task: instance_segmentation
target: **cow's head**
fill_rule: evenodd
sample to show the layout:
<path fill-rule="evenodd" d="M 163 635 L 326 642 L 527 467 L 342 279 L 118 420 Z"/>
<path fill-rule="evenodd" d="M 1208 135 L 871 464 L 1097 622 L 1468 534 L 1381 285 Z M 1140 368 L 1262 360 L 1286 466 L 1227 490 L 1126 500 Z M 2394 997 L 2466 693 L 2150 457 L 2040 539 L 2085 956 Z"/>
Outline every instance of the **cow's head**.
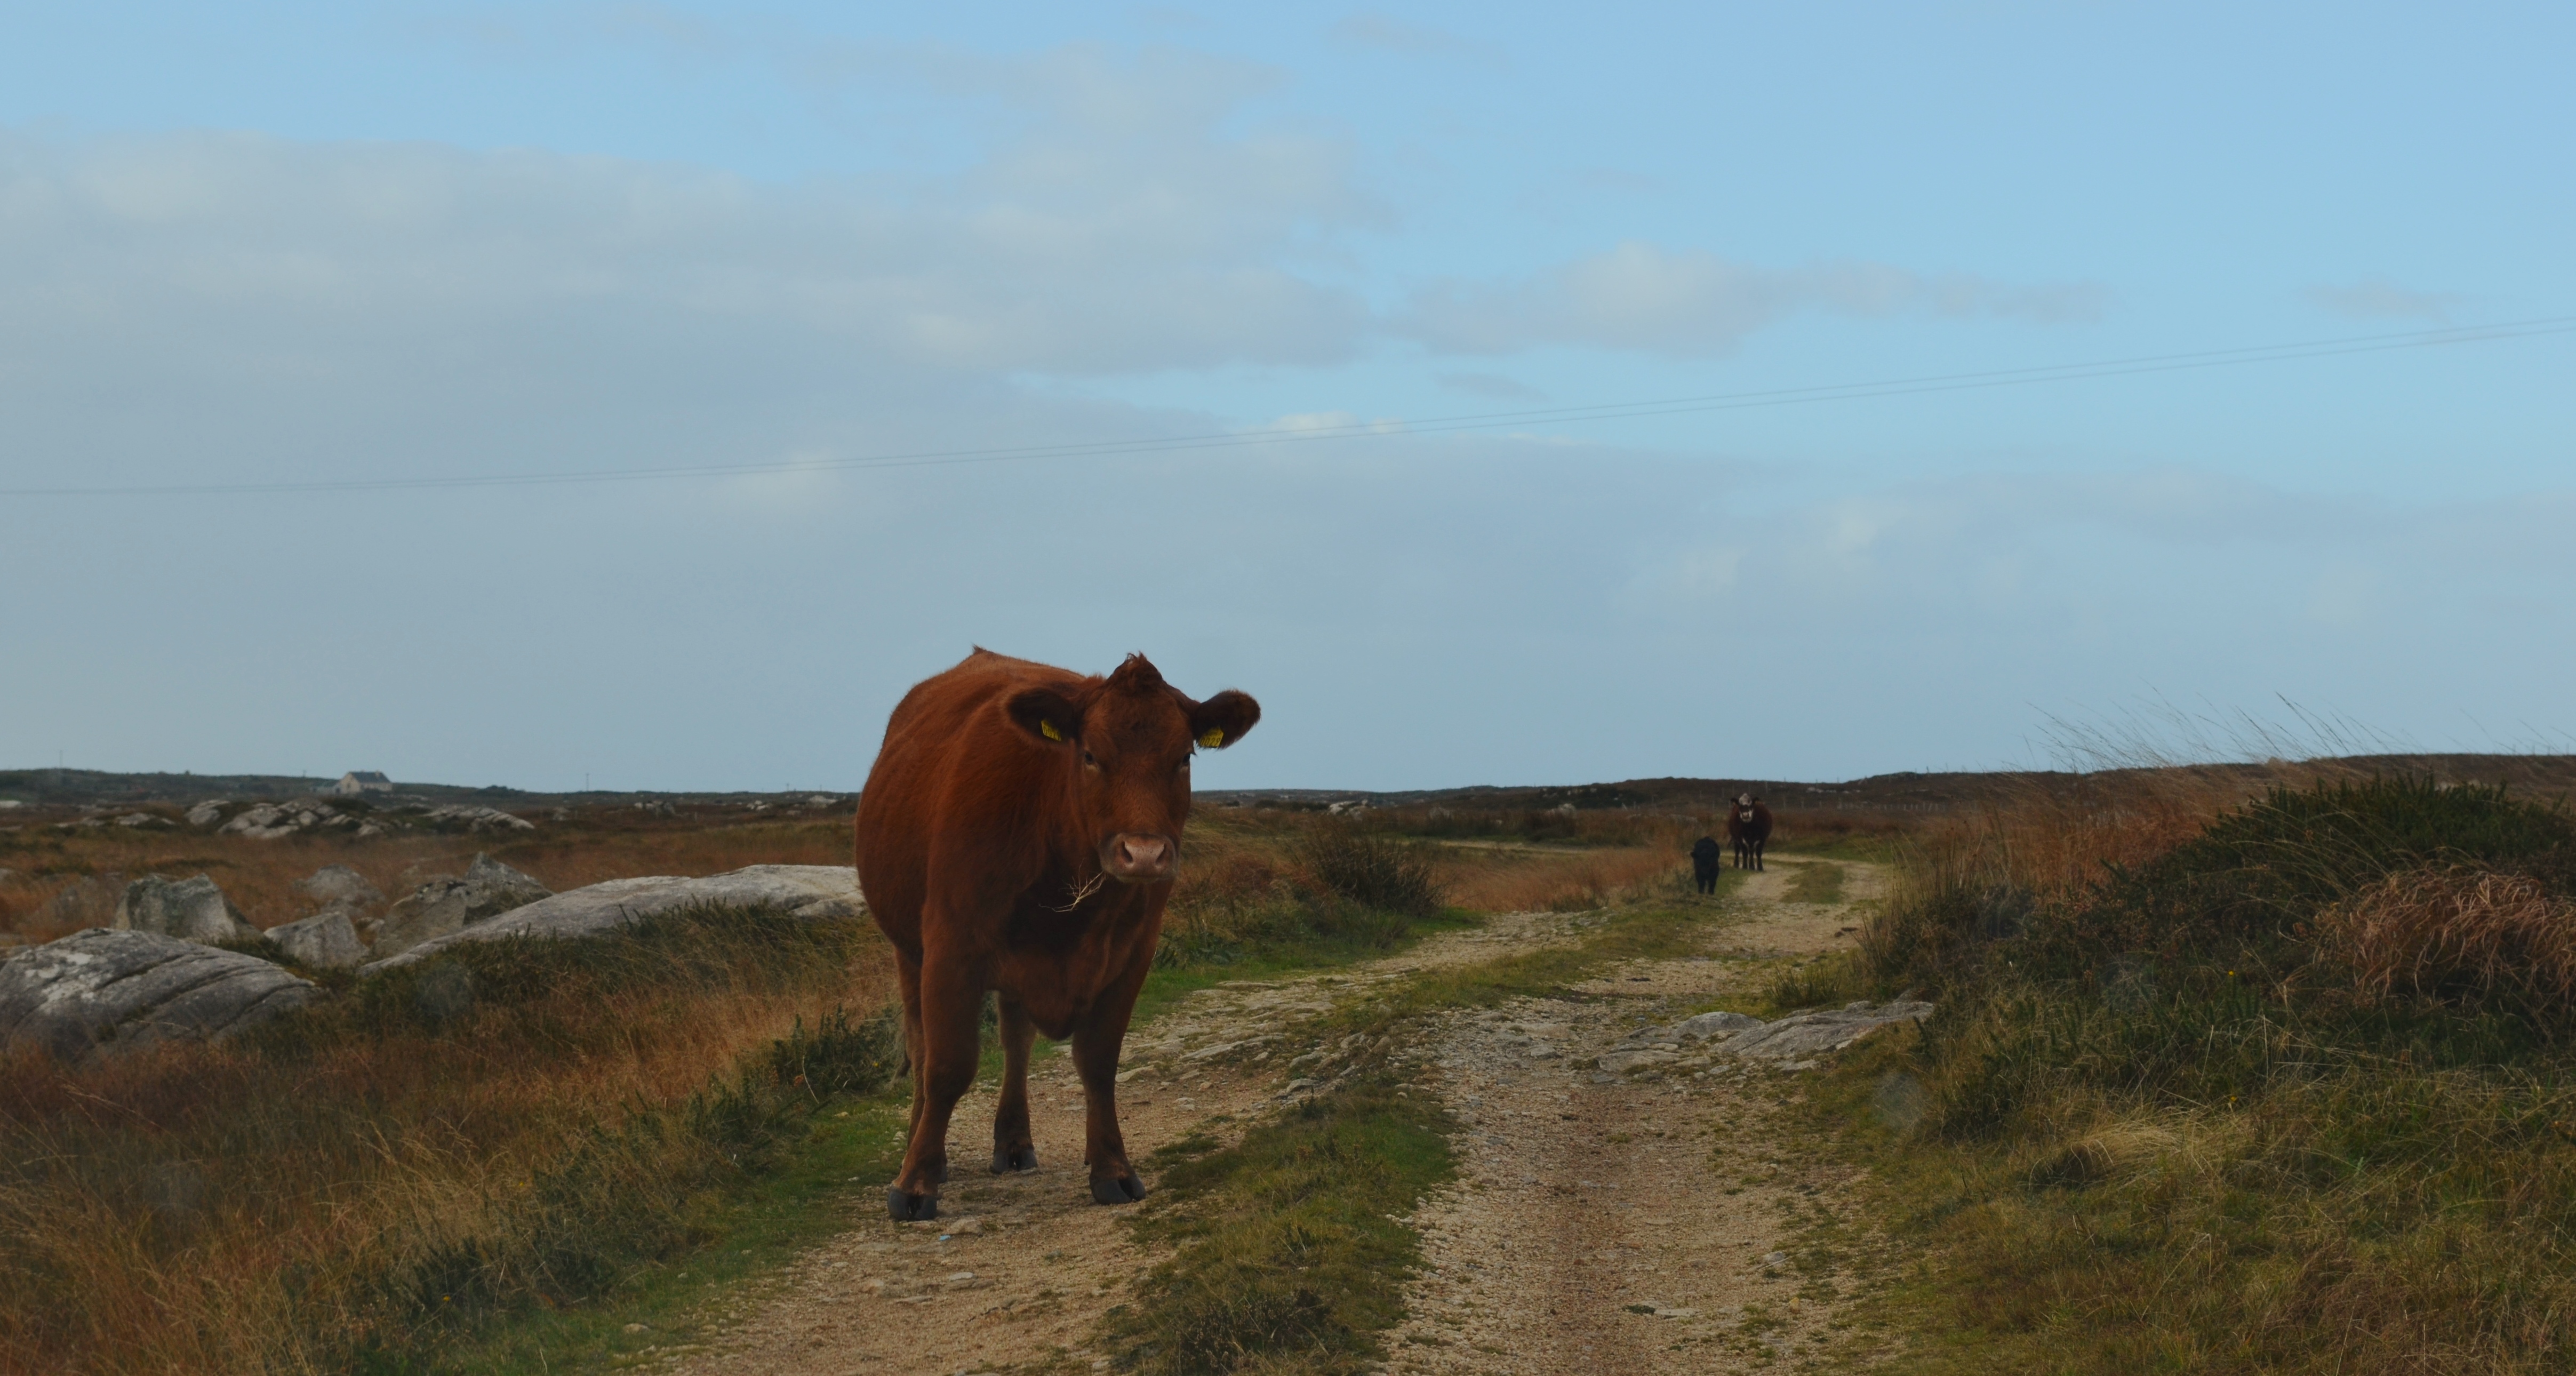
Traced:
<path fill-rule="evenodd" d="M 1012 720 L 1039 743 L 1058 752 L 1074 780 L 1079 826 L 1096 847 L 1102 872 L 1125 883 L 1151 883 L 1171 878 L 1191 797 L 1190 760 L 1197 750 L 1229 747 L 1259 721 L 1259 705 L 1249 696 L 1230 689 L 1198 703 L 1168 685 L 1143 655 L 1130 655 L 1110 677 L 1069 694 L 1050 688 L 1028 688 L 1011 697 L 1007 709 Z"/>

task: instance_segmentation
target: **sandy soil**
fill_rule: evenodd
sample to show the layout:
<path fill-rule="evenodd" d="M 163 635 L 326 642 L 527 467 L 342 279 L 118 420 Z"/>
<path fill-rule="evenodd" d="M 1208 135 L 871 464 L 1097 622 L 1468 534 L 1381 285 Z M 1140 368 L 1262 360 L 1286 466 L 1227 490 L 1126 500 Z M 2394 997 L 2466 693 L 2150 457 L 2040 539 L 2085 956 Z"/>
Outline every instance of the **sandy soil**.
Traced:
<path fill-rule="evenodd" d="M 1773 1348 L 1795 1352 L 1831 1318 L 1828 1288 L 1771 1263 L 1794 1209 L 1831 1206 L 1831 1183 L 1763 1128 L 1787 1075 L 1725 1067 L 1706 1077 L 1625 1082 L 1574 1068 L 1638 1024 L 1758 978 L 1769 960 L 1848 944 L 1855 901 L 1873 897 L 1879 875 L 1850 864 L 1844 905 L 1780 903 L 1791 861 L 1778 861 L 1711 914 L 1709 954 L 1618 969 L 1583 990 L 1596 1000 L 1532 1001 L 1504 1011 L 1439 1019 L 1406 1054 L 1466 1125 L 1463 1178 L 1420 1211 L 1431 1268 L 1409 1291 L 1413 1316 L 1392 1340 L 1391 1372 L 1715 1371 Z M 1030 1080 L 1039 1171 L 1000 1178 L 984 1173 L 993 1096 L 983 1088 L 960 1105 L 941 1220 L 903 1225 L 866 1217 L 884 1182 L 852 1181 L 854 1225 L 764 1283 L 729 1297 L 710 1341 L 638 1354 L 649 1364 L 710 1373 L 970 1373 L 1066 1357 L 1105 1371 L 1107 1358 L 1082 1346 L 1100 1319 L 1156 1261 L 1120 1224 L 1124 1212 L 1091 1204 L 1082 1167 L 1080 1089 L 1062 1055 L 1040 1059 Z M 1332 1076 L 1346 1050 L 1287 1040 L 1297 1023 L 1387 980 L 1581 938 L 1581 917 L 1522 913 L 1435 938 L 1386 961 L 1302 980 L 1230 983 L 1194 995 L 1130 1039 L 1121 1105 L 1127 1139 L 1139 1157 L 1196 1132 L 1229 1142 L 1262 1112 Z"/>

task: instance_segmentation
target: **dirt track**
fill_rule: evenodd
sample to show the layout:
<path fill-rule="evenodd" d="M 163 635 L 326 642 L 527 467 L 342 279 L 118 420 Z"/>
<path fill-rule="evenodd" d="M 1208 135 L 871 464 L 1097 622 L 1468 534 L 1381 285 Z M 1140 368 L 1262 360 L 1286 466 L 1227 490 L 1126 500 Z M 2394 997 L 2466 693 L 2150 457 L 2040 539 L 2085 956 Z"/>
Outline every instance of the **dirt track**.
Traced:
<path fill-rule="evenodd" d="M 1586 999 L 1525 1000 L 1504 1009 L 1449 1018 L 1430 1047 L 1425 1077 L 1467 1127 L 1460 1180 L 1416 1213 L 1429 1267 L 1408 1289 L 1409 1318 L 1392 1341 L 1389 1371 L 1498 1373 L 1719 1372 L 1759 1367 L 1809 1348 L 1827 1333 L 1843 1292 L 1832 1277 L 1800 1276 L 1784 1254 L 1801 1219 L 1842 1209 L 1836 1172 L 1813 1165 L 1773 1120 L 1796 1076 L 1726 1061 L 1634 1079 L 1578 1070 L 1637 1026 L 1767 978 L 1777 958 L 1827 952 L 1852 941 L 1852 903 L 1876 896 L 1880 875 L 1851 865 L 1844 904 L 1782 904 L 1790 862 L 1778 862 L 1739 891 L 1709 930 L 1709 952 L 1681 959 L 1631 963 L 1575 990 Z M 1557 1058 L 1532 1059 L 1532 1041 L 1549 1043 Z"/>
<path fill-rule="evenodd" d="M 1790 1075 L 1723 1065 L 1710 1075 L 1629 1080 L 1578 1067 L 1639 1024 L 1767 976 L 1773 960 L 1848 944 L 1855 903 L 1875 896 L 1878 873 L 1852 864 L 1844 904 L 1780 903 L 1794 860 L 1778 861 L 1709 913 L 1706 954 L 1618 968 L 1570 998 L 1439 1019 L 1411 1044 L 1409 1065 L 1466 1123 L 1460 1180 L 1419 1211 L 1429 1269 L 1408 1289 L 1411 1318 L 1390 1340 L 1390 1372 L 1720 1372 L 1804 1348 L 1832 1319 L 1832 1281 L 1768 1265 L 1800 1211 L 1836 1208 L 1833 1183 L 1767 1127 Z M 997 1178 L 981 1170 L 992 1106 L 989 1089 L 961 1103 L 941 1220 L 905 1226 L 863 1216 L 883 1182 L 853 1181 L 853 1226 L 763 1285 L 732 1297 L 712 1342 L 646 1357 L 684 1370 L 733 1373 L 949 1373 L 1003 1370 L 1052 1358 L 1106 1369 L 1106 1358 L 1082 1346 L 1100 1318 L 1156 1260 L 1131 1240 L 1120 1211 L 1090 1204 L 1080 1160 L 1080 1092 L 1063 1057 L 1034 1066 L 1030 1085 L 1039 1171 Z M 1198 1132 L 1228 1142 L 1280 1098 L 1310 1040 L 1288 1040 L 1294 1025 L 1371 986 L 1427 969 L 1579 940 L 1584 930 L 1565 915 L 1521 914 L 1434 938 L 1396 958 L 1328 975 L 1204 990 L 1131 1038 L 1121 1105 L 1127 1139 L 1143 1152 Z M 1299 1066 L 1296 1077 L 1329 1078 L 1331 1059 Z"/>

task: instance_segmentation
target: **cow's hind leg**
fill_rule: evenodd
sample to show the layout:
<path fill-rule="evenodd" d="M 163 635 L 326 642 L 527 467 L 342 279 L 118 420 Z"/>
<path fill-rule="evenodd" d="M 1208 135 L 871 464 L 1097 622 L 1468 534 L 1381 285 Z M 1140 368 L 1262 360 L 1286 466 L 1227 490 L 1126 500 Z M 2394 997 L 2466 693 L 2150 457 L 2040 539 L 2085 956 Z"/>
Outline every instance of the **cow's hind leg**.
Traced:
<path fill-rule="evenodd" d="M 938 1188 L 947 1178 L 946 1139 L 956 1104 L 971 1086 L 980 1052 L 980 1017 L 983 987 L 971 973 L 949 969 L 936 959 L 925 961 L 920 981 L 918 1036 L 911 1051 L 917 1068 L 913 1128 L 902 1170 L 888 1192 L 889 1215 L 898 1222 L 936 1218 Z"/>
<path fill-rule="evenodd" d="M 1038 1164 L 1033 1145 L 1027 1087 L 1027 1070 L 1035 1029 L 1023 1005 L 1006 995 L 999 999 L 999 1027 L 1005 1058 L 1005 1071 L 994 1124 L 994 1153 L 991 1170 L 996 1174 L 1037 1169 Z"/>
<path fill-rule="evenodd" d="M 924 1077 L 924 1039 L 921 1005 L 921 965 L 918 959 L 898 954 L 898 982 L 902 1013 L 902 1036 L 905 1059 L 905 1075 L 913 1082 L 906 1136 L 907 1147 L 919 1134 L 924 1107 L 928 1098 Z"/>

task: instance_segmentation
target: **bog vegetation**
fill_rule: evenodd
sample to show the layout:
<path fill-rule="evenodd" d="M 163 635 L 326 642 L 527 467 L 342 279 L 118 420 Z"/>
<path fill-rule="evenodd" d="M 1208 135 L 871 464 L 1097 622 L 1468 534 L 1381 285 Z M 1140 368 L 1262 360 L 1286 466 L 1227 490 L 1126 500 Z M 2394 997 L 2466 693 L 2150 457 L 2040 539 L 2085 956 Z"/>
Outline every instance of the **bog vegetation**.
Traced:
<path fill-rule="evenodd" d="M 2251 797 L 2183 770 L 2010 805 L 1929 831 L 1908 848 L 1900 891 L 1864 933 L 1864 950 L 1805 996 L 1914 990 L 1941 1003 L 1919 1045 L 1843 1085 L 1840 1107 L 1890 1124 L 1871 1154 L 1903 1228 L 1937 1248 L 1944 1266 L 1896 1301 L 1931 1369 L 2337 1372 L 2567 1371 L 2576 1361 L 2576 854 L 2576 825 L 2558 803 L 2401 775 L 2286 781 Z"/>
<path fill-rule="evenodd" d="M 471 945 L 380 978 L 322 974 L 328 996 L 314 1008 L 223 1046 L 172 1046 L 76 1066 L 23 1050 L 0 1051 L 0 1371 L 429 1370 L 488 1364 L 490 1335 L 533 1313 L 577 1313 L 723 1242 L 747 1192 L 775 1181 L 827 1134 L 899 1103 L 888 956 L 872 925 L 804 924 L 754 911 L 668 914 L 611 940 Z M 1159 965 L 1173 979 L 1253 964 L 1358 959 L 1479 911 L 1597 906 L 1630 885 L 1668 880 L 1695 825 L 1687 819 L 1499 814 L 1468 827 L 1423 813 L 1348 818 L 1215 808 L 1196 818 Z M 33 941 L 105 922 L 127 877 L 208 872 L 264 927 L 298 915 L 293 881 L 326 864 L 349 864 L 392 895 L 485 849 L 559 890 L 622 875 L 711 873 L 753 863 L 847 863 L 846 817 L 781 819 L 598 810 L 499 844 L 463 836 L 261 841 L 158 829 L 56 827 L 45 816 L 0 838 L 0 924 Z"/>
<path fill-rule="evenodd" d="M 1915 1369 L 1975 1371 L 2560 1372 L 2576 1365 L 2576 822 L 2554 799 L 2391 772 L 2288 771 L 2250 790 L 2243 772 L 2148 769 L 2059 782 L 1958 816 L 1783 815 L 1783 843 L 1899 857 L 1898 883 L 1848 959 L 1798 968 L 1770 994 L 1778 1008 L 1912 993 L 1940 1004 L 1920 1039 L 1867 1044 L 1808 1092 L 1818 1124 L 1870 1166 L 1886 1224 L 1935 1258 L 1879 1298 Z M 540 1314 L 580 1314 L 728 1242 L 744 1193 L 789 1176 L 836 1122 L 888 1125 L 899 1102 L 886 954 L 872 927 L 797 924 L 754 912 L 688 912 L 598 942 L 474 946 L 378 980 L 332 977 L 318 1007 L 223 1047 L 168 1047 L 80 1066 L 0 1053 L 0 1370 L 439 1370 L 489 1365 L 488 1336 Z M 1250 970 L 1360 959 L 1480 912 L 1590 909 L 1685 891 L 1683 852 L 1714 820 L 1631 811 L 1294 813 L 1231 807 L 1197 815 L 1149 995 Z M 1172 1371 L 1243 1366 L 1274 1338 L 1359 1364 L 1388 1292 L 1359 1282 L 1400 1264 L 1408 1241 L 1385 1221 L 1443 1170 L 1437 1117 L 1368 1085 L 1225 1148 L 1170 1156 L 1173 1242 L 1211 1265 L 1152 1277 L 1125 1334 L 1138 1363 Z M 29 825 L 0 837 L 0 921 L 35 940 L 103 920 L 124 876 L 208 871 L 264 926 L 293 917 L 291 881 L 327 863 L 350 863 L 389 893 L 465 862 L 471 838 L 276 841 Z M 557 889 L 623 875 L 846 860 L 846 820 L 584 815 L 493 850 Z M 1499 999 L 1563 984 L 1562 952 L 1425 975 L 1372 1017 Z M 1584 946 L 1584 961 L 1678 949 L 1698 930 L 1680 904 L 1630 904 Z M 1812 864 L 1788 899 L 1830 901 L 1842 872 Z M 866 1163 L 814 1178 L 809 1214 Z M 1322 1189 L 1358 1152 L 1373 1165 L 1349 1191 Z"/>

